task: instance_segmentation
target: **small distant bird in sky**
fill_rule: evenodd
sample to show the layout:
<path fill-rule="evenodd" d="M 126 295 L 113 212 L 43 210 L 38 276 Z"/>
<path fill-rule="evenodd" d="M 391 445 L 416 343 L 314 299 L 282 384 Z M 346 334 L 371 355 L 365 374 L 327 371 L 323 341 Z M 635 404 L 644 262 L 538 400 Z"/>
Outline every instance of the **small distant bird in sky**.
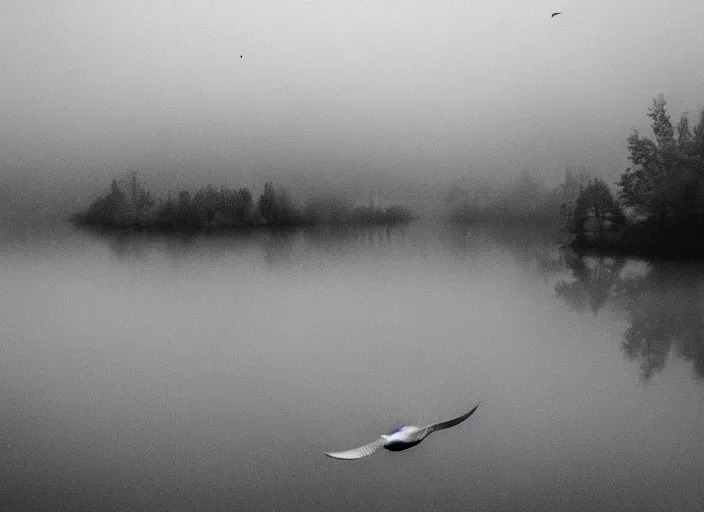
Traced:
<path fill-rule="evenodd" d="M 240 54 L 240 58 L 243 58 L 242 54 L 241 56 Z"/>
<path fill-rule="evenodd" d="M 455 426 L 461 423 L 472 415 L 478 409 L 479 403 L 472 410 L 465 414 L 453 419 L 429 425 L 425 427 L 405 426 L 395 430 L 390 435 L 383 435 L 378 439 L 366 445 L 356 448 L 339 452 L 324 452 L 328 457 L 345 460 L 357 459 L 371 455 L 383 447 L 390 451 L 402 451 L 417 445 L 433 432 Z"/>
<path fill-rule="evenodd" d="M 551 18 L 552 18 L 560 14 L 563 14 L 560 12 L 554 12 L 553 14 L 552 12 Z"/>

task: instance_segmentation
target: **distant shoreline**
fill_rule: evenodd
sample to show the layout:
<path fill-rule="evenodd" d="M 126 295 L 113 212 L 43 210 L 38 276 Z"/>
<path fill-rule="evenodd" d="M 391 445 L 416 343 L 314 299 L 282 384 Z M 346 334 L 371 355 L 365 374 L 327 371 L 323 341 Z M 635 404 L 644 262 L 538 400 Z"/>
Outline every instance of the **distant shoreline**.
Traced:
<path fill-rule="evenodd" d="M 605 241 L 596 241 L 585 243 L 578 243 L 574 242 L 565 245 L 580 255 L 620 256 L 637 258 L 680 259 L 701 260 L 704 255 L 704 245 L 674 246 L 660 246 L 654 243 L 638 242 L 626 244 L 622 244 Z"/>
<path fill-rule="evenodd" d="M 120 182 L 113 180 L 108 192 L 94 200 L 86 210 L 72 215 L 71 220 L 74 224 L 105 229 L 136 230 L 146 230 L 168 232 L 195 232 L 213 230 L 244 230 L 264 227 L 285 228 L 323 225 L 376 226 L 403 224 L 415 219 L 415 215 L 406 207 L 394 205 L 383 208 L 368 206 L 355 206 L 342 195 L 328 194 L 314 196 L 301 205 L 291 197 L 286 190 L 275 189 L 272 183 L 267 182 L 261 195 L 256 202 L 253 195 L 247 188 L 203 187 L 193 194 L 186 190 L 156 199 L 140 182 L 136 173 L 132 173 L 127 181 Z"/>
<path fill-rule="evenodd" d="M 568 246 L 579 254 L 623 255 L 621 256 L 677 259 L 700 259 L 704 254 L 704 240 L 697 232 L 696 224 L 690 225 L 690 230 L 677 229 L 673 228 L 669 230 L 655 227 L 651 224 L 645 223 L 629 223 L 614 232 L 607 232 L 601 237 L 594 232 L 589 236 L 575 236 Z"/>
<path fill-rule="evenodd" d="M 174 226 L 154 224 L 103 224 L 88 222 L 80 218 L 79 214 L 75 214 L 66 221 L 83 228 L 117 232 L 141 232 L 164 233 L 241 232 L 263 230 L 280 230 L 310 228 L 350 228 L 379 227 L 405 225 L 417 220 L 416 217 L 400 220 L 393 220 L 369 222 L 359 222 L 349 221 L 334 223 L 305 223 L 269 224 L 265 223 L 248 225 L 222 224 L 200 225 L 196 227 L 188 226 Z"/>

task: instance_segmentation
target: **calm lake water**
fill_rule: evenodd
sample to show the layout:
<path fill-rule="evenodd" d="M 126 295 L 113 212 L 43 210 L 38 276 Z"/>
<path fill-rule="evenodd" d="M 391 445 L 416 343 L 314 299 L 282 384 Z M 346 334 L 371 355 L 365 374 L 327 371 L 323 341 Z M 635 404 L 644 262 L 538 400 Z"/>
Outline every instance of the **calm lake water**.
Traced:
<path fill-rule="evenodd" d="M 0 249 L 0 510 L 101 510 L 394 511 L 702 511 L 704 503 L 704 265 L 605 258 L 578 259 L 532 228 L 463 227 L 421 223 L 402 228 L 184 236 L 97 234 L 65 226 L 55 232 L 3 237 Z M 358 461 L 333 461 L 322 454 L 366 444 L 400 424 L 424 425 L 464 413 L 481 400 L 478 412 L 461 426 L 435 434 L 410 451 L 379 453 Z"/>

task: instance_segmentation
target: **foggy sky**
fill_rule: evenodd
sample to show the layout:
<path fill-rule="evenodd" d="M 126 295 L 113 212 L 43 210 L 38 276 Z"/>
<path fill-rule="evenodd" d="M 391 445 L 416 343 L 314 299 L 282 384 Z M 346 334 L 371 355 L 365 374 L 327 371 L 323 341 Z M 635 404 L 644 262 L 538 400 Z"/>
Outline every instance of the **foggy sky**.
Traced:
<path fill-rule="evenodd" d="M 524 169 L 534 169 L 550 182 L 569 164 L 615 179 L 627 166 L 625 140 L 633 128 L 650 131 L 646 110 L 655 95 L 663 91 L 674 120 L 686 109 L 694 117 L 704 104 L 703 37 L 704 10 L 699 0 L 664 2 L 660 0 L 580 1 L 389 0 L 363 1 L 321 0 L 135 1 L 20 1 L 4 6 L 1 20 L 0 159 L 4 179 L 30 172 L 62 184 L 78 180 L 94 186 L 131 167 L 144 172 L 153 183 L 261 185 L 263 179 L 349 184 L 356 181 L 391 186 L 397 181 L 420 184 L 440 183 L 463 176 L 505 180 Z M 550 19 L 553 10 L 565 13 Z"/>

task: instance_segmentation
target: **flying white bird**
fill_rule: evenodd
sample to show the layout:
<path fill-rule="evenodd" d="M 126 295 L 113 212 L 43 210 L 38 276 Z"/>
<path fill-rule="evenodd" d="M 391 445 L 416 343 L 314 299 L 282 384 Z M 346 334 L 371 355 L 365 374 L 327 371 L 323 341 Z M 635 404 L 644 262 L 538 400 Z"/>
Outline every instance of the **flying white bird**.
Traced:
<path fill-rule="evenodd" d="M 383 447 L 384 448 L 391 451 L 402 451 L 417 445 L 433 432 L 449 428 L 458 425 L 471 416 L 478 409 L 479 403 L 472 410 L 465 414 L 456 418 L 422 427 L 410 426 L 405 426 L 397 429 L 388 435 L 383 435 L 378 439 L 366 445 L 356 448 L 339 452 L 325 452 L 325 455 L 333 458 L 346 460 L 357 459 L 371 455 Z"/>

